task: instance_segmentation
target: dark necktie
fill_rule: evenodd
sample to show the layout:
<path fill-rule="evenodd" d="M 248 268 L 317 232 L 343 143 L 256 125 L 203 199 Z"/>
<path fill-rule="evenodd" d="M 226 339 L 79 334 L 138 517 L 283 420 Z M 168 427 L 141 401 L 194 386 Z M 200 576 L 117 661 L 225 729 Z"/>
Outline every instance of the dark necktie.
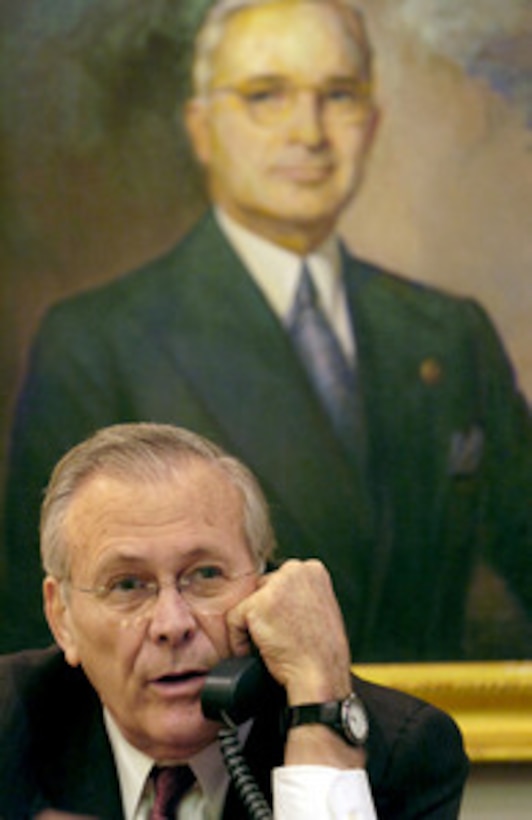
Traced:
<path fill-rule="evenodd" d="M 154 767 L 152 774 L 155 791 L 155 799 L 150 815 L 150 820 L 174 820 L 176 809 L 181 799 L 191 786 L 195 779 L 191 769 L 187 766 Z"/>
<path fill-rule="evenodd" d="M 316 288 L 307 265 L 303 265 L 295 298 L 288 320 L 288 330 L 296 350 L 321 401 L 329 416 L 338 435 L 351 451 L 356 451 L 359 436 L 358 427 L 358 412 L 356 400 L 356 382 L 355 373 L 346 358 L 338 340 L 319 304 Z"/>

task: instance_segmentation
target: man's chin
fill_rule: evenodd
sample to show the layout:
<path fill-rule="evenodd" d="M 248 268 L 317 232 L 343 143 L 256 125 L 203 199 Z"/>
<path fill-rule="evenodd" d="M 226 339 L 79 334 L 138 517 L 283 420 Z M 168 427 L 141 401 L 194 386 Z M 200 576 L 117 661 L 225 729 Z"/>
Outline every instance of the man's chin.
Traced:
<path fill-rule="evenodd" d="M 165 720 L 160 720 L 158 725 L 155 729 L 150 725 L 150 737 L 142 750 L 156 761 L 179 762 L 188 760 L 215 741 L 220 727 L 216 724 L 203 718 L 203 715 L 199 715 L 194 718 L 192 716 L 176 717 L 171 716 Z"/>
<path fill-rule="evenodd" d="M 271 210 L 268 215 L 272 220 L 276 221 L 279 227 L 293 225 L 302 228 L 306 227 L 310 230 L 321 229 L 328 232 L 332 230 L 348 201 L 347 197 L 339 201 L 338 196 L 326 195 L 319 187 L 307 186 L 294 186 L 283 199 L 283 207 L 281 211 L 277 202 L 277 208 Z"/>

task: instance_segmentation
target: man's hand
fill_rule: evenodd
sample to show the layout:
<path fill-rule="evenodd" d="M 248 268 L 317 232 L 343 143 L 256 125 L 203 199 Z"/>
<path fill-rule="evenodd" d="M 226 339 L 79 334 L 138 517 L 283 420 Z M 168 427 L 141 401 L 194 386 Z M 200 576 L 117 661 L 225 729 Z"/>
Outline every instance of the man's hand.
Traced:
<path fill-rule="evenodd" d="M 258 589 L 229 612 L 227 618 L 231 647 L 236 656 L 250 652 L 250 641 L 256 646 L 272 675 L 286 690 L 288 703 L 292 705 L 345 699 L 351 690 L 350 653 L 343 621 L 328 572 L 322 563 L 316 560 L 301 561 L 289 560 L 278 570 L 261 578 Z M 289 730 L 285 751 L 285 765 L 323 765 L 341 768 L 364 768 L 365 754 L 363 749 L 352 747 L 331 728 L 320 725 L 303 725 Z"/>
<path fill-rule="evenodd" d="M 333 589 L 329 574 L 323 564 L 316 560 L 301 561 L 291 560 L 283 564 L 280 569 L 261 578 L 257 591 L 239 603 L 228 615 L 229 637 L 233 654 L 242 655 L 250 651 L 250 640 L 256 646 L 273 677 L 286 689 L 289 704 L 295 704 L 343 699 L 350 691 L 350 653 L 342 616 Z"/>

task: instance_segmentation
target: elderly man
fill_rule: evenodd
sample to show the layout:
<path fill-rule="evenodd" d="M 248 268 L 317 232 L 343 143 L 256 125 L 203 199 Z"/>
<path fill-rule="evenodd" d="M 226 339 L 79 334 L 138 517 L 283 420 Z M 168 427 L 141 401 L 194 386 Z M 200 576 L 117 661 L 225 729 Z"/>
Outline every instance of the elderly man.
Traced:
<path fill-rule="evenodd" d="M 43 586 L 46 616 L 63 654 L 56 649 L 18 653 L 0 659 L 0 817 L 15 820 L 42 812 L 52 818 L 60 811 L 103 818 L 245 818 L 245 812 L 226 774 L 216 742 L 219 725 L 203 716 L 199 699 L 208 673 L 225 656 L 248 654 L 252 642 L 282 690 L 261 702 L 257 717 L 241 727 L 250 768 L 269 795 L 272 774 L 274 814 L 277 820 L 333 818 L 456 818 L 467 766 L 459 734 L 449 716 L 408 696 L 351 677 L 349 646 L 328 573 L 319 561 L 288 561 L 280 569 L 263 574 L 275 544 L 265 500 L 252 474 L 239 462 L 192 432 L 168 425 L 134 424 L 105 428 L 67 453 L 54 470 L 41 511 L 41 552 L 46 575 Z M 161 782 L 175 773 L 188 776 L 178 805 L 164 809 Z"/>
<path fill-rule="evenodd" d="M 357 192 L 377 124 L 370 49 L 360 16 L 346 0 L 222 0 L 213 5 L 198 36 L 194 68 L 194 93 L 185 114 L 195 151 L 204 168 L 214 208 L 179 246 L 139 271 L 53 308 L 37 338 L 16 414 L 7 503 L 7 590 L 11 598 L 5 623 L 21 633 L 7 644 L 14 647 L 45 639 L 38 615 L 39 568 L 32 549 L 38 505 L 47 475 L 60 455 L 96 428 L 117 422 L 146 419 L 181 424 L 214 439 L 249 463 L 268 493 L 282 555 L 321 558 L 330 570 L 346 620 L 353 657 L 367 660 L 461 658 L 467 649 L 465 625 L 469 591 L 477 570 L 496 578 L 499 597 L 491 610 L 516 628 L 497 645 L 498 623 L 490 623 L 496 651 L 515 657 L 532 650 L 528 617 L 532 608 L 532 552 L 529 539 L 530 421 L 501 346 L 483 312 L 475 304 L 416 285 L 350 256 L 335 234 L 338 218 Z"/>

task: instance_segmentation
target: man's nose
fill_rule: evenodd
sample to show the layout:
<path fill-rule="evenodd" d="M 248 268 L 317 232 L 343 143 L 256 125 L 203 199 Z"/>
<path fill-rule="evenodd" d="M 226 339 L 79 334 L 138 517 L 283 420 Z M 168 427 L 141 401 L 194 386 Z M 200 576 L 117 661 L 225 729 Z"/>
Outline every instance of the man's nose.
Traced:
<path fill-rule="evenodd" d="M 309 146 L 314 146 L 322 144 L 326 139 L 326 126 L 324 118 L 324 110 L 319 96 L 317 92 L 312 90 L 303 89 L 296 95 L 292 115 L 290 119 L 291 136 Z"/>
<path fill-rule="evenodd" d="M 149 614 L 149 633 L 152 640 L 158 643 L 168 643 L 174 645 L 178 645 L 195 631 L 197 627 L 197 621 L 192 611 L 180 592 L 175 586 L 165 586 L 160 589 L 151 606 Z"/>

